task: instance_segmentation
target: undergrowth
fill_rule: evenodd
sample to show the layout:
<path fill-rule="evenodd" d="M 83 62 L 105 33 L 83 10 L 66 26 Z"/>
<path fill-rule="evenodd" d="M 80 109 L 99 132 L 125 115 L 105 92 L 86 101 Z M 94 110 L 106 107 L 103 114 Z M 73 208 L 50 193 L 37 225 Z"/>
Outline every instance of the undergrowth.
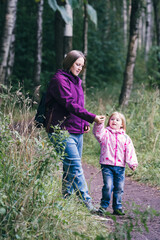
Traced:
<path fill-rule="evenodd" d="M 134 222 L 132 218 L 123 224 L 119 224 L 115 217 L 111 217 L 114 223 L 114 229 L 110 229 L 106 227 L 106 220 L 91 215 L 74 194 L 70 199 L 63 199 L 61 192 L 62 164 L 60 158 L 62 157 L 54 150 L 53 146 L 44 130 L 36 129 L 33 123 L 32 101 L 27 97 L 22 94 L 20 89 L 12 95 L 9 91 L 5 94 L 1 94 L 2 103 L 0 111 L 0 233 L 1 239 L 11 240 L 12 239 L 23 239 L 27 240 L 32 239 L 44 240 L 57 239 L 61 240 L 84 239 L 102 240 L 105 239 L 130 239 L 132 230 L 140 231 L 140 229 L 136 229 L 136 223 L 140 221 L 143 228 L 147 229 L 146 220 L 157 214 L 153 210 L 149 209 L 142 212 L 135 207 L 132 208 L 134 213 Z M 157 130 L 159 127 L 157 107 L 155 100 L 159 104 L 157 98 L 159 91 L 153 92 L 153 95 L 148 95 L 146 89 L 141 97 L 142 89 L 135 93 L 139 95 L 138 102 L 131 102 L 130 107 L 125 112 L 128 124 L 128 133 L 133 138 L 139 161 L 141 172 L 144 173 L 150 158 L 154 156 L 149 151 L 149 146 L 153 146 L 152 153 L 153 151 L 156 157 L 157 152 L 159 135 Z M 94 101 L 90 98 L 88 105 L 89 110 L 100 114 L 105 113 L 109 114 L 116 109 L 116 103 L 115 99 L 111 98 L 106 88 L 106 98 L 98 98 L 99 94 L 94 96 Z M 99 151 L 99 147 L 91 132 L 85 136 L 84 152 L 84 156 L 90 163 L 98 165 Z M 153 102 L 152 105 L 154 110 L 149 111 L 151 104 L 146 109 L 147 116 L 143 117 L 144 103 L 149 96 Z M 139 180 L 141 173 L 137 171 L 133 175 Z M 146 172 L 144 176 L 149 178 L 149 174 Z M 145 118 L 145 125 L 140 121 Z M 155 172 L 156 172 L 155 164 L 152 164 Z M 61 131 L 58 127 L 56 131 Z M 146 162 L 144 167 L 144 158 Z M 153 176 L 154 181 L 157 178 Z M 148 132 L 151 127 L 152 131 Z M 150 142 L 148 143 L 148 136 Z M 141 108 L 142 114 L 140 113 Z"/>
<path fill-rule="evenodd" d="M 127 129 L 127 133 L 133 141 L 137 155 L 139 164 L 137 171 L 133 172 L 126 166 L 126 174 L 133 177 L 135 179 L 160 188 L 159 173 L 160 163 L 159 159 L 160 151 L 160 120 L 159 122 L 160 114 L 160 93 L 158 89 L 149 89 L 143 85 L 137 86 L 133 90 L 130 101 L 128 107 L 124 109 L 120 109 L 118 106 L 118 96 L 120 95 L 114 93 L 119 91 L 118 86 L 109 86 L 105 89 L 97 91 L 94 89 L 92 89 L 92 93 L 88 95 L 87 101 L 86 108 L 90 111 L 96 114 L 105 114 L 110 115 L 114 111 L 119 111 L 123 113 L 126 117 Z M 83 156 L 83 160 L 98 167 L 99 166 L 100 148 L 99 144 L 94 137 L 92 132 L 93 124 L 91 124 L 91 131 L 87 134 L 84 135 L 84 149 Z M 106 123 L 107 123 L 108 118 L 107 116 Z"/>
<path fill-rule="evenodd" d="M 55 151 L 44 130 L 36 129 L 30 116 L 31 106 L 31 102 L 28 97 L 27 101 L 20 90 L 14 94 L 9 93 L 2 95 L 3 101 L 0 112 L 0 239 L 5 239 L 9 240 L 14 239 L 36 239 L 40 240 L 59 239 L 94 239 L 101 234 L 107 238 L 108 234 L 105 227 L 99 224 L 93 218 L 86 208 L 78 200 L 74 195 L 68 200 L 63 199 L 61 192 L 61 183 L 62 169 L 60 157 Z M 62 131 L 58 129 L 56 131 Z"/>

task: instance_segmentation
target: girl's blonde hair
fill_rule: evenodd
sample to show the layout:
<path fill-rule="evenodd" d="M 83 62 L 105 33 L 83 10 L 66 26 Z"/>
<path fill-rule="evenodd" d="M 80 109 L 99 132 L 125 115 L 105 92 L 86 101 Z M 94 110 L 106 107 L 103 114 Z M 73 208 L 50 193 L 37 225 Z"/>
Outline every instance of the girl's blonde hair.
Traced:
<path fill-rule="evenodd" d="M 109 118 L 107 125 L 108 127 L 109 125 L 110 120 L 113 115 L 118 115 L 119 117 L 122 121 L 122 127 L 120 127 L 126 131 L 126 121 L 125 117 L 122 113 L 118 112 L 113 112 Z"/>

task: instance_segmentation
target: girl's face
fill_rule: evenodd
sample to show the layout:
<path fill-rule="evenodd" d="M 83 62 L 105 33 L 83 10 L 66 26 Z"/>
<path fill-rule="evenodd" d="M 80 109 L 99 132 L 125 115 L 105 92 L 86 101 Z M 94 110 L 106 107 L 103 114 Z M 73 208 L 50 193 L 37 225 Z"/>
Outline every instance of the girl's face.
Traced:
<path fill-rule="evenodd" d="M 119 130 L 122 126 L 122 121 L 118 114 L 114 114 L 110 119 L 109 121 L 109 125 L 112 129 L 117 130 Z"/>
<path fill-rule="evenodd" d="M 70 70 L 74 76 L 78 76 L 82 69 L 84 65 L 84 59 L 85 58 L 81 57 L 77 59 L 73 64 L 70 69 Z"/>

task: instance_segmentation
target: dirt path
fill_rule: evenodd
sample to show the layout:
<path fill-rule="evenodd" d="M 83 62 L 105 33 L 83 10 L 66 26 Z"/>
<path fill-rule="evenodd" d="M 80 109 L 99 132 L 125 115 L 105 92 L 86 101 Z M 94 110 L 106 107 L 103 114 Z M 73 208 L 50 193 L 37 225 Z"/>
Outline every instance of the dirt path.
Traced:
<path fill-rule="evenodd" d="M 123 218 L 126 219 L 127 217 L 128 212 L 132 212 L 131 209 L 131 205 L 126 203 L 128 202 L 132 203 L 133 201 L 136 205 L 140 205 L 143 209 L 150 207 L 158 211 L 160 211 L 160 191 L 155 188 L 147 186 L 144 184 L 138 183 L 134 181 L 133 182 L 130 178 L 126 177 L 123 198 L 124 208 L 127 212 L 126 216 Z M 93 202 L 95 206 L 99 207 L 100 200 L 101 198 L 101 191 L 103 183 L 102 180 L 101 171 L 98 169 L 92 166 L 85 163 L 83 163 L 83 168 L 86 179 L 87 180 L 90 193 L 93 199 Z M 133 233 L 132 238 L 134 240 L 160 240 L 160 216 L 156 217 L 155 217 L 151 220 L 149 220 L 147 225 L 149 228 L 149 233 L 145 232 L 145 230 L 141 233 Z M 111 214 L 112 212 L 112 208 L 110 203 L 108 210 Z M 120 221 L 124 221 L 121 216 L 120 218 L 119 216 Z"/>

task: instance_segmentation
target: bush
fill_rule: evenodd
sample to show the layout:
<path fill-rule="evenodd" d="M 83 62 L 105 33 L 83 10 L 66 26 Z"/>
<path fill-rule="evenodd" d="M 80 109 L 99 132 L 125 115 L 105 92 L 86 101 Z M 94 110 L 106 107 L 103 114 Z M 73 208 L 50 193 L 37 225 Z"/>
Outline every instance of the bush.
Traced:
<path fill-rule="evenodd" d="M 1 106 L 0 117 L 0 235 L 2 239 L 60 239 L 88 239 L 93 238 L 102 233 L 106 238 L 108 234 L 104 226 L 100 226 L 84 206 L 78 200 L 74 195 L 68 200 L 63 199 L 61 192 L 61 164 L 60 157 L 54 149 L 52 144 L 48 139 L 44 130 L 35 129 L 33 122 L 33 116 L 31 119 L 31 100 L 25 98 L 20 90 L 13 94 L 8 93 L 0 96 L 5 100 Z"/>

